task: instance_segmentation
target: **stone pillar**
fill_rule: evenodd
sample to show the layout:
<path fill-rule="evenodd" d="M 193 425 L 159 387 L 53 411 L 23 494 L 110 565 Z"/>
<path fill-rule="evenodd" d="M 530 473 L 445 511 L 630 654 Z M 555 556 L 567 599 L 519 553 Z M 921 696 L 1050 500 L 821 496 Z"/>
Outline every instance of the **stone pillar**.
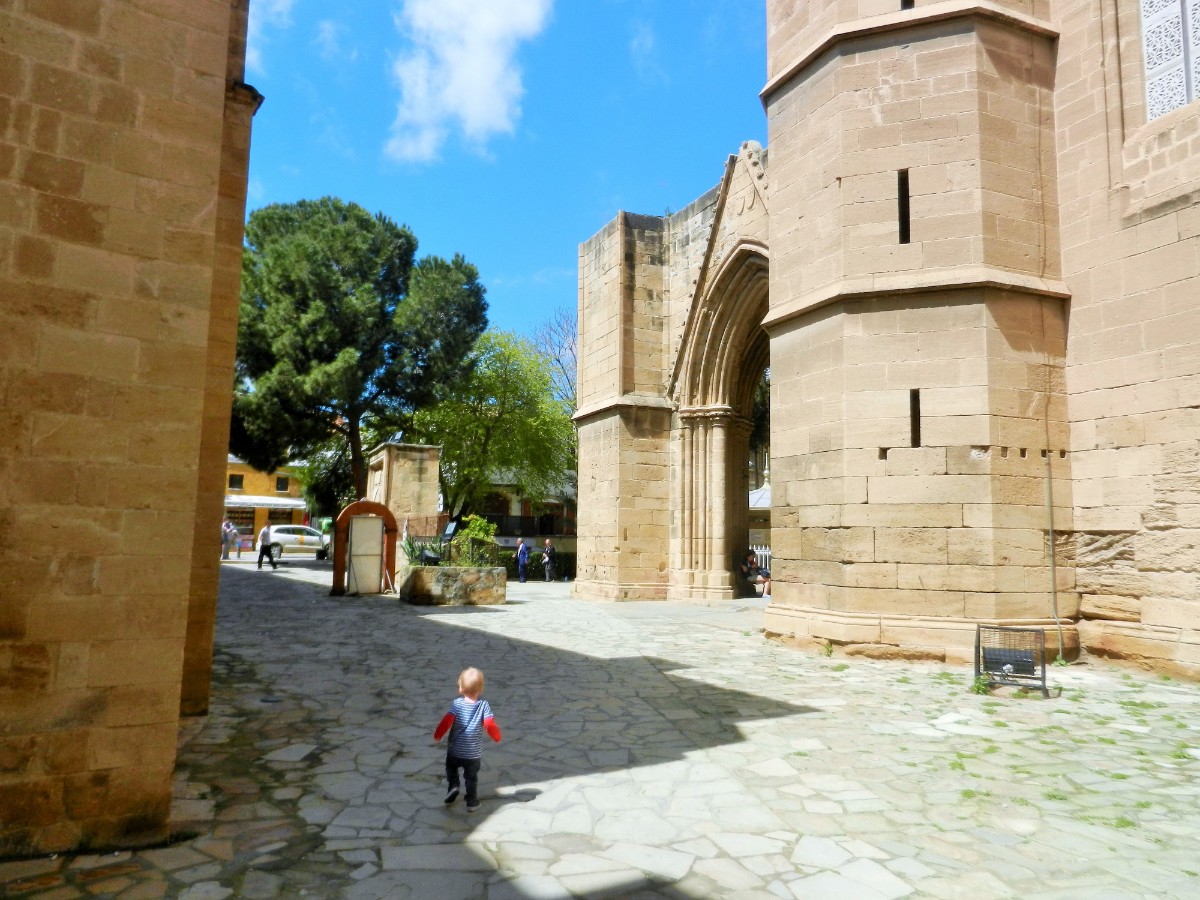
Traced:
<path fill-rule="evenodd" d="M 209 320 L 207 376 L 197 490 L 197 514 L 192 549 L 192 564 L 180 713 L 185 716 L 206 714 L 208 708 L 220 562 L 212 550 L 212 539 L 223 518 L 239 302 L 251 121 L 263 98 L 255 89 L 243 83 L 247 0 L 238 0 L 231 7 L 230 45 L 215 238 L 213 286 Z"/>
<path fill-rule="evenodd" d="M 437 521 L 440 492 L 439 468 L 440 464 L 440 448 L 435 446 L 392 443 L 388 442 L 371 451 L 368 462 L 368 499 L 381 504 L 391 511 L 402 529 L 405 522 L 410 522 L 410 533 L 427 534 L 430 530 L 430 524 Z"/>
<path fill-rule="evenodd" d="M 665 397 L 666 372 L 663 339 L 664 222 L 661 218 L 624 213 L 580 248 L 578 424 L 579 442 L 579 527 L 576 595 L 612 599 L 661 599 L 666 596 L 670 522 L 669 495 L 669 445 L 672 403 Z"/>
<path fill-rule="evenodd" d="M 682 410 L 677 417 L 679 457 L 677 462 L 678 480 L 675 490 L 679 509 L 680 557 L 671 561 L 671 594 L 682 599 L 729 599 L 735 594 L 733 573 L 738 544 L 746 539 L 745 473 L 738 475 L 738 447 L 749 427 L 726 408 Z"/>

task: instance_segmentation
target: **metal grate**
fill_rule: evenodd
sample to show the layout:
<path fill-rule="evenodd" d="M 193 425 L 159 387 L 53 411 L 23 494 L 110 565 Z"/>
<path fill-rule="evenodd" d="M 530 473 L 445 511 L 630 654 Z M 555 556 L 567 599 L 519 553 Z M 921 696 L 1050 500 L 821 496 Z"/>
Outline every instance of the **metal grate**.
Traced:
<path fill-rule="evenodd" d="M 1013 685 L 1025 687 L 1035 686 L 1040 689 L 1044 697 L 1049 697 L 1046 679 L 1045 650 L 1045 636 L 1041 629 L 977 625 L 975 648 L 975 678 L 985 677 L 990 685 Z"/>

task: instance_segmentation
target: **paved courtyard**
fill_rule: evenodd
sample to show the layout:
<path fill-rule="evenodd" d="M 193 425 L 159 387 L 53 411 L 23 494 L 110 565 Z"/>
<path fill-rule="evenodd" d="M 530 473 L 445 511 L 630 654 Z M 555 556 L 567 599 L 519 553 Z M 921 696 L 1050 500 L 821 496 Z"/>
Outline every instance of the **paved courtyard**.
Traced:
<path fill-rule="evenodd" d="M 714 607 L 661 603 L 603 604 L 571 600 L 566 584 L 510 585 L 508 605 L 490 608 L 412 608 L 388 598 L 329 598 L 330 564 L 303 560 L 260 573 L 248 558 L 223 565 L 212 712 L 183 728 L 174 814 L 180 838 L 168 848 L 0 863 L 0 895 L 17 897 L 386 898 L 736 897 L 741 898 L 1200 897 L 1200 686 L 1097 664 L 1053 668 L 1054 700 L 971 694 L 968 667 L 829 658 L 771 644 L 760 634 L 761 601 Z M 443 751 L 430 737 L 466 665 L 482 667 L 504 741 L 486 748 L 478 813 L 443 804 Z"/>

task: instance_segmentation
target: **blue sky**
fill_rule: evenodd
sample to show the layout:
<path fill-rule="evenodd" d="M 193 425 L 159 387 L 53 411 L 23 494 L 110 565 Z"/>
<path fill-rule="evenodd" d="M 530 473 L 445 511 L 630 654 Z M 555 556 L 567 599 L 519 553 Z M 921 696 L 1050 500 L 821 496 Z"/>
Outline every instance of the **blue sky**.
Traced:
<path fill-rule="evenodd" d="M 765 80 L 765 0 L 381 0 L 252 0 L 246 79 L 267 97 L 254 122 L 248 208 L 333 194 L 409 225 L 420 242 L 419 255 L 461 253 L 479 268 L 493 327 L 527 333 L 559 307 L 576 308 L 578 246 L 622 210 L 653 215 L 681 208 L 718 182 L 726 157 L 748 139 L 765 143 L 765 119 L 757 94 Z"/>

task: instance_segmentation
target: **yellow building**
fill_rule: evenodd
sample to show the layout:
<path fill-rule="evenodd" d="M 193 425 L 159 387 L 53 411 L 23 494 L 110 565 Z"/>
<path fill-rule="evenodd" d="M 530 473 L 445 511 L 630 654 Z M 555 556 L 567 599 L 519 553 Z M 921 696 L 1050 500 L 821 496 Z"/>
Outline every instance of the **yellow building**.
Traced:
<path fill-rule="evenodd" d="M 293 468 L 285 467 L 270 473 L 261 472 L 229 454 L 227 462 L 225 518 L 233 522 L 240 534 L 243 549 L 253 549 L 256 536 L 264 525 L 303 524 L 306 505 L 300 494 L 300 483 Z"/>

